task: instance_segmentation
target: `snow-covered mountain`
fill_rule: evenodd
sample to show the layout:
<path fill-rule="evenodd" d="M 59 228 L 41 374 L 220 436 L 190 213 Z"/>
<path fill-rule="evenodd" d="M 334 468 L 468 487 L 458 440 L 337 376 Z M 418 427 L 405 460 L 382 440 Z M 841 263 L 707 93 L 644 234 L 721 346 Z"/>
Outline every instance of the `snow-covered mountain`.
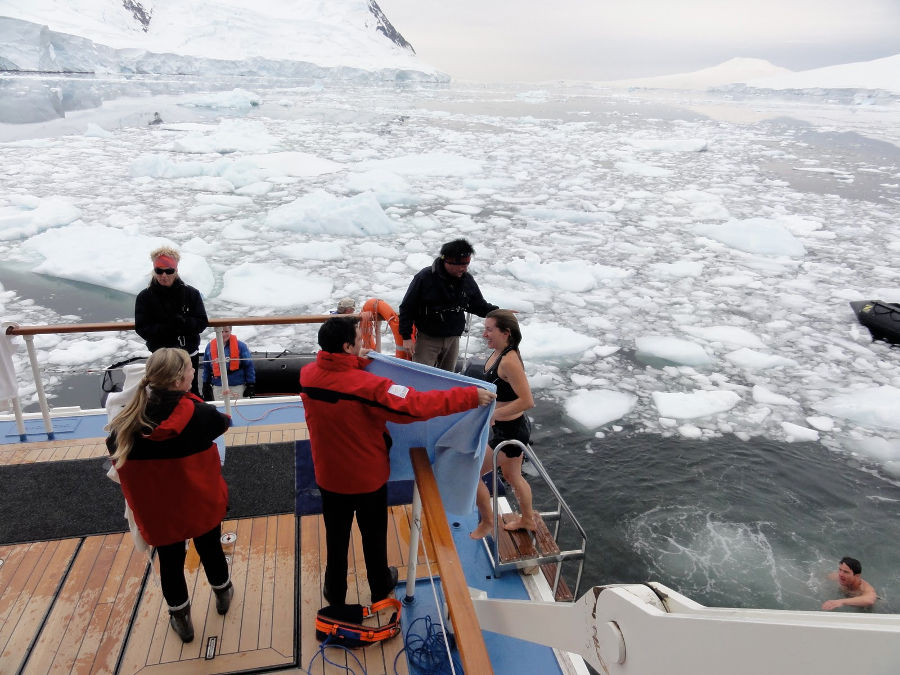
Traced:
<path fill-rule="evenodd" d="M 0 9 L 0 69 L 18 71 L 189 74 L 235 74 L 289 76 L 326 75 L 324 71 L 338 69 L 341 76 L 353 76 L 354 70 L 377 75 L 382 79 L 449 79 L 418 59 L 411 45 L 396 30 L 374 0 L 4 0 Z"/>
<path fill-rule="evenodd" d="M 753 58 L 734 58 L 719 65 L 694 72 L 645 78 L 604 82 L 603 86 L 658 89 L 704 90 L 742 84 L 749 89 L 782 90 L 837 89 L 883 90 L 900 95 L 900 55 L 869 61 L 795 72 L 775 65 L 766 60 Z"/>
<path fill-rule="evenodd" d="M 858 89 L 881 90 L 900 94 L 900 55 L 893 56 L 870 61 L 845 64 L 797 72 L 786 72 L 751 80 L 745 83 L 750 87 L 761 89 L 783 90 L 790 89 Z"/>
<path fill-rule="evenodd" d="M 602 84 L 617 87 L 633 87 L 659 89 L 682 89 L 691 90 L 704 89 L 756 79 L 790 73 L 790 70 L 777 66 L 764 59 L 736 57 L 716 66 L 699 70 L 695 72 L 607 82 Z"/>

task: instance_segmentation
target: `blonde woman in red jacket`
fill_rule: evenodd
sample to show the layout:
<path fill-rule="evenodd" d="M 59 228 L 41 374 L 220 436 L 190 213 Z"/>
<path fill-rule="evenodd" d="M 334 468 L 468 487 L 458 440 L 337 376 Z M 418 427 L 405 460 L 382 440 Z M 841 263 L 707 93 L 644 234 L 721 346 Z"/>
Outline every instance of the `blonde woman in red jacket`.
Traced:
<path fill-rule="evenodd" d="M 123 493 L 144 541 L 156 548 L 163 594 L 169 608 L 171 626 L 184 642 L 192 642 L 194 635 L 190 612 L 190 600 L 184 576 L 185 541 L 192 538 L 215 597 L 218 614 L 226 614 L 234 593 L 220 540 L 221 526 L 228 503 L 228 490 L 221 473 L 219 456 L 214 440 L 230 427 L 230 418 L 189 392 L 195 372 L 187 352 L 176 348 L 161 348 L 151 355 L 136 395 L 108 426 L 107 446 L 117 469 Z"/>
<path fill-rule="evenodd" d="M 495 397 L 493 393 L 475 386 L 457 387 L 443 391 L 419 392 L 363 370 L 369 361 L 362 356 L 358 319 L 351 317 L 334 317 L 324 323 L 318 333 L 320 351 L 315 362 L 304 367 L 300 372 L 301 393 L 310 437 L 316 482 L 321 492 L 327 555 L 324 595 L 330 605 L 345 603 L 348 551 L 352 522 L 355 515 L 360 530 L 372 603 L 390 595 L 397 582 L 397 569 L 387 565 L 387 483 L 390 472 L 389 452 L 391 441 L 385 422 L 407 423 L 460 412 L 490 403 Z"/>

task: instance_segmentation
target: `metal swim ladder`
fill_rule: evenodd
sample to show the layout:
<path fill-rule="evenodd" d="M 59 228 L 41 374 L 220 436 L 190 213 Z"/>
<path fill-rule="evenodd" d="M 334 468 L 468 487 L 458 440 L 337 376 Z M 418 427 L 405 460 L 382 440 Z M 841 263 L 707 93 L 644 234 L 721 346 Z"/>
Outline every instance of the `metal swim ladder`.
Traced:
<path fill-rule="evenodd" d="M 492 499 L 493 517 L 491 542 L 485 537 L 483 541 L 495 577 L 501 576 L 503 572 L 514 570 L 527 570 L 548 564 L 555 566 L 551 587 L 554 599 L 557 596 L 562 578 L 563 562 L 577 561 L 577 572 L 575 587 L 572 591 L 572 599 L 577 598 L 583 570 L 587 538 L 585 532 L 532 448 L 518 440 L 507 440 L 500 443 L 493 449 L 492 464 Z M 501 557 L 499 546 L 498 474 L 497 456 L 499 451 L 510 444 L 521 448 L 540 478 L 551 492 L 556 501 L 556 510 L 536 512 L 538 530 L 542 529 L 545 523 L 553 522 L 552 530 L 547 530 L 552 538 L 550 550 L 541 550 L 539 539 L 536 535 L 537 531 L 528 535 L 534 545 L 535 555 L 521 556 L 505 560 Z M 564 514 L 573 527 L 580 542 L 579 547 L 561 550 L 559 544 L 560 528 Z"/>

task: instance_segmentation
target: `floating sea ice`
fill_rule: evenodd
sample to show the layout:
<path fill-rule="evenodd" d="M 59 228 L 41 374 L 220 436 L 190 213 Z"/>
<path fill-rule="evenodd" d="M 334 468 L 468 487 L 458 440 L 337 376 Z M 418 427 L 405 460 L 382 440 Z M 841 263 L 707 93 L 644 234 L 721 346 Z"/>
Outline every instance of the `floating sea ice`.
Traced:
<path fill-rule="evenodd" d="M 757 348 L 763 348 L 766 346 L 758 336 L 742 328 L 734 326 L 722 326 L 698 327 L 687 325 L 689 326 L 681 326 L 681 329 L 692 336 L 697 337 L 713 342 L 719 342 L 740 347 Z"/>
<path fill-rule="evenodd" d="M 800 404 L 797 401 L 788 397 L 776 393 L 760 385 L 754 385 L 752 391 L 754 401 L 766 405 L 773 405 L 796 406 Z"/>
<path fill-rule="evenodd" d="M 519 280 L 537 286 L 545 286 L 578 293 L 592 290 L 596 285 L 596 281 L 587 262 L 572 260 L 543 263 L 530 257 L 528 259 L 516 258 L 506 264 L 507 270 Z"/>
<path fill-rule="evenodd" d="M 407 180 L 397 173 L 381 169 L 375 169 L 367 171 L 352 173 L 346 177 L 345 185 L 347 190 L 354 193 L 367 192 L 374 192 L 381 205 L 398 204 L 412 204 L 417 202 L 418 198 Z"/>
<path fill-rule="evenodd" d="M 704 267 L 704 263 L 697 261 L 685 261 L 670 263 L 654 263 L 649 266 L 651 271 L 654 275 L 662 277 L 675 278 L 696 277 L 701 275 Z"/>
<path fill-rule="evenodd" d="M 652 392 L 652 398 L 660 416 L 678 419 L 688 419 L 705 417 L 727 411 L 734 407 L 741 400 L 739 395 L 733 391 L 727 390 L 699 390 L 692 393 L 678 392 Z"/>
<path fill-rule="evenodd" d="M 172 144 L 172 150 L 176 152 L 200 154 L 211 153 L 225 154 L 235 152 L 265 152 L 278 148 L 279 140 L 270 134 L 262 122 L 253 120 L 233 119 L 226 119 L 221 121 L 219 125 L 211 128 L 211 133 L 187 135 L 177 139 Z"/>
<path fill-rule="evenodd" d="M 629 276 L 631 272 L 625 269 L 598 264 L 594 264 L 581 260 L 573 260 L 542 262 L 537 255 L 528 255 L 524 258 L 515 258 L 506 264 L 506 270 L 519 280 L 532 286 L 552 288 L 575 293 L 582 293 L 593 290 L 600 283 L 614 283 Z"/>
<path fill-rule="evenodd" d="M 285 257 L 296 260 L 317 260 L 321 261 L 340 260 L 345 259 L 345 252 L 343 247 L 339 243 L 319 241 L 309 241 L 307 242 L 298 242 L 287 244 L 276 249 L 276 252 Z"/>
<path fill-rule="evenodd" d="M 629 413 L 635 406 L 637 399 L 635 395 L 609 390 L 582 390 L 576 391 L 564 404 L 566 414 L 580 424 L 588 428 L 596 428 L 623 417 Z"/>
<path fill-rule="evenodd" d="M 101 127 L 95 123 L 89 122 L 84 133 L 85 136 L 89 137 L 106 138 L 110 138 L 114 136 L 113 133 Z"/>
<path fill-rule="evenodd" d="M 818 411 L 833 416 L 844 418 L 866 427 L 876 427 L 895 430 L 900 430 L 900 416 L 898 412 L 900 408 L 900 389 L 892 386 L 877 387 L 855 390 L 848 393 L 826 399 L 811 406 Z"/>
<path fill-rule="evenodd" d="M 216 109 L 247 110 L 260 105 L 262 99 L 258 94 L 242 89 L 236 88 L 229 92 L 219 92 L 208 94 L 198 94 L 178 104 L 187 107 L 200 107 Z"/>
<path fill-rule="evenodd" d="M 730 218 L 730 213 L 721 203 L 713 202 L 707 202 L 698 204 L 692 207 L 690 213 L 691 217 L 696 220 L 726 220 Z"/>
<path fill-rule="evenodd" d="M 788 422 L 782 422 L 781 426 L 786 435 L 787 442 L 813 442 L 819 440 L 819 434 L 817 430 L 812 429 Z"/>
<path fill-rule="evenodd" d="M 264 181 L 259 181 L 242 187 L 234 191 L 238 194 L 249 196 L 261 196 L 269 193 L 273 189 L 273 185 L 271 183 Z"/>
<path fill-rule="evenodd" d="M 900 476 L 900 439 L 890 439 L 875 437 L 856 437 L 852 439 L 853 448 L 861 453 L 873 458 L 884 465 L 893 476 Z"/>
<path fill-rule="evenodd" d="M 130 163 L 130 175 L 134 178 L 155 178 L 178 179 L 207 176 L 216 176 L 225 177 L 234 186 L 242 186 L 258 182 L 261 178 L 255 163 L 244 160 L 219 159 L 213 162 L 194 160 L 175 162 L 166 155 L 158 154 L 145 154 L 139 156 Z"/>
<path fill-rule="evenodd" d="M 563 357 L 581 354 L 598 343 L 598 339 L 580 333 L 556 323 L 546 323 L 534 322 L 520 325 L 523 335 L 522 349 L 526 359 L 551 359 L 555 357 Z"/>
<path fill-rule="evenodd" d="M 773 256 L 801 257 L 806 255 L 806 249 L 787 227 L 774 220 L 759 217 L 741 220 L 731 220 L 721 224 L 696 224 L 693 230 L 699 234 L 745 252 Z"/>
<path fill-rule="evenodd" d="M 344 169 L 346 165 L 308 153 L 296 151 L 251 155 L 244 158 L 249 162 L 254 163 L 258 168 L 260 173 L 266 177 L 276 176 L 311 177 L 338 172 Z"/>
<path fill-rule="evenodd" d="M 224 286 L 218 297 L 222 301 L 250 307 L 304 307 L 320 303 L 331 297 L 334 282 L 330 279 L 305 273 L 293 267 L 264 263 L 244 263 L 226 271 L 223 278 Z"/>
<path fill-rule="evenodd" d="M 833 430 L 835 426 L 834 420 L 829 417 L 821 416 L 806 416 L 806 421 L 810 426 L 820 431 L 828 432 Z"/>
<path fill-rule="evenodd" d="M 237 210 L 232 206 L 221 204 L 210 204 L 208 203 L 195 206 L 187 210 L 188 217 L 195 219 L 208 219 L 215 216 L 231 214 Z"/>
<path fill-rule="evenodd" d="M 81 210 L 66 199 L 54 197 L 40 198 L 28 195 L 10 195 L 7 199 L 10 204 L 0 207 L 0 240 L 10 240 L 28 237 L 51 228 L 63 226 L 78 220 L 81 216 Z"/>
<path fill-rule="evenodd" d="M 706 140 L 698 138 L 690 139 L 653 139 L 631 138 L 626 141 L 634 147 L 641 150 L 668 152 L 702 152 L 708 150 L 708 144 Z"/>
<path fill-rule="evenodd" d="M 236 192 L 234 185 L 226 179 L 219 176 L 191 176 L 191 177 L 175 179 L 179 185 L 199 192 L 228 194 Z M 255 185 L 267 185 L 270 189 L 272 184 L 266 183 L 259 183 Z"/>
<path fill-rule="evenodd" d="M 76 366 L 95 361 L 102 361 L 126 352 L 127 341 L 119 338 L 107 337 L 98 340 L 87 338 L 73 338 L 58 345 L 46 356 L 46 363 L 63 366 Z"/>
<path fill-rule="evenodd" d="M 749 370 L 761 370 L 780 367 L 792 366 L 796 366 L 797 362 L 791 359 L 772 354 L 768 354 L 744 347 L 724 355 L 724 358 L 733 363 L 739 367 Z"/>
<path fill-rule="evenodd" d="M 430 267 L 435 257 L 424 252 L 413 252 L 408 255 L 405 260 L 407 266 L 411 269 L 417 272 L 423 268 Z"/>
<path fill-rule="evenodd" d="M 75 224 L 39 234 L 23 242 L 21 249 L 39 254 L 45 259 L 33 268 L 34 272 L 67 279 L 71 279 L 134 294 L 146 287 L 150 279 L 151 267 L 148 255 L 151 250 L 164 245 L 174 246 L 173 242 L 165 238 L 126 233 L 118 229 L 95 225 Z M 211 292 L 215 279 L 204 257 L 183 250 L 178 273 L 205 296 Z M 84 260 L 104 260 L 103 265 L 85 265 Z"/>
<path fill-rule="evenodd" d="M 383 160 L 369 160 L 362 162 L 358 165 L 361 169 L 382 169 L 406 176 L 467 176 L 481 173 L 483 169 L 482 162 L 453 154 L 436 152 L 402 156 Z"/>
<path fill-rule="evenodd" d="M 658 359 L 681 365 L 700 366 L 711 364 L 714 360 L 701 346 L 693 342 L 674 337 L 654 335 L 635 338 L 636 356 L 639 360 L 646 361 L 648 356 L 652 359 Z"/>
<path fill-rule="evenodd" d="M 267 226 L 279 229 L 312 234 L 365 235 L 390 234 L 395 230 L 396 223 L 385 214 L 373 193 L 363 193 L 347 198 L 335 197 L 322 190 L 315 190 L 287 204 L 272 209 L 264 219 Z"/>
<path fill-rule="evenodd" d="M 674 174 L 672 170 L 643 163 L 630 161 L 631 162 L 621 161 L 615 163 L 615 167 L 621 172 L 626 175 L 634 175 L 648 177 L 668 177 Z"/>
<path fill-rule="evenodd" d="M 692 424 L 683 424 L 678 427 L 678 432 L 682 437 L 692 439 L 697 439 L 702 437 L 702 429 Z"/>

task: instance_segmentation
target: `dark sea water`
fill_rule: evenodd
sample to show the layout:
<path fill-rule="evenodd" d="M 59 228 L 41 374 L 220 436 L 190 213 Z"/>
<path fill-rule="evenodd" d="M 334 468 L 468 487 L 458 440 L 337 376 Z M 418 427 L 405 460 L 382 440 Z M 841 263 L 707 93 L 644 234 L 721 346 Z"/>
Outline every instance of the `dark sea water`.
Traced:
<path fill-rule="evenodd" d="M 657 580 L 705 605 L 804 610 L 814 610 L 835 593 L 835 585 L 824 578 L 846 554 L 862 560 L 864 577 L 873 584 L 881 597 L 876 612 L 900 612 L 896 543 L 900 534 L 900 487 L 873 465 L 815 443 L 777 443 L 760 437 L 745 442 L 731 436 L 710 440 L 691 440 L 624 431 L 597 438 L 591 433 L 574 429 L 551 402 L 538 401 L 533 446 L 590 537 L 583 586 Z"/>

